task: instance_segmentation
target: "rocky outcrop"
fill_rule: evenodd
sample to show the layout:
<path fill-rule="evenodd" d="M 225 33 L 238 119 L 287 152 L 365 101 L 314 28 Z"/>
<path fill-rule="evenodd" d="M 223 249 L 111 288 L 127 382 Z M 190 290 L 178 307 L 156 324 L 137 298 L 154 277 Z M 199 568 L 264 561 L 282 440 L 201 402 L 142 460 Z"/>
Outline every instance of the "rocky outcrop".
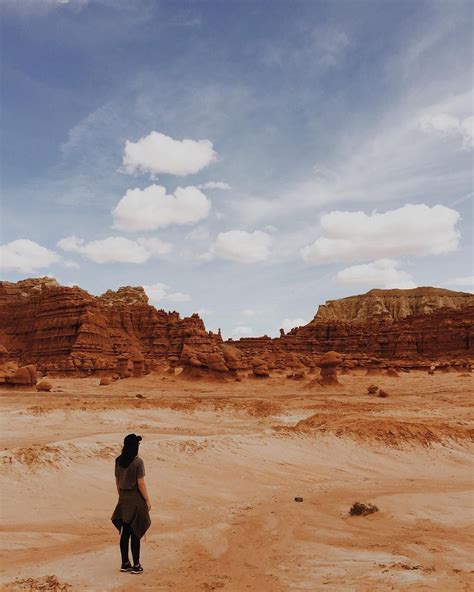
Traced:
<path fill-rule="evenodd" d="M 37 381 L 37 375 L 36 366 L 32 364 L 18 367 L 18 365 L 14 362 L 9 362 L 0 369 L 0 384 L 10 387 L 34 387 Z"/>
<path fill-rule="evenodd" d="M 381 373 L 391 365 L 401 369 L 418 365 L 427 369 L 435 361 L 440 372 L 442 368 L 468 368 L 473 356 L 474 295 L 433 288 L 419 288 L 412 290 L 372 290 L 366 294 L 329 302 L 321 306 L 312 322 L 273 339 L 267 336 L 223 342 L 220 334 L 209 332 L 197 314 L 182 319 L 178 312 L 159 310 L 149 304 L 145 291 L 140 287 L 123 287 L 97 297 L 76 286 L 66 288 L 50 278 L 27 279 L 16 283 L 0 282 L 0 365 L 4 382 L 23 367 L 33 363 L 45 374 L 60 374 L 112 376 L 122 378 L 137 377 L 157 368 L 169 369 L 173 374 L 183 368 L 183 376 L 217 376 L 236 375 L 243 370 L 260 377 L 268 376 L 274 371 L 296 376 L 313 373 L 322 355 L 330 351 L 340 352 L 344 358 L 343 372 L 352 367 L 365 366 L 369 374 Z"/>
<path fill-rule="evenodd" d="M 426 367 L 428 360 L 439 360 L 448 356 L 453 360 L 470 360 L 474 353 L 474 295 L 437 288 L 418 288 L 410 290 L 372 290 L 366 294 L 328 302 L 320 307 L 314 319 L 306 325 L 281 334 L 279 338 L 243 338 L 238 341 L 232 341 L 232 345 L 240 349 L 245 359 L 263 355 L 274 360 L 288 360 L 289 355 L 298 356 L 303 364 L 311 366 L 317 356 L 329 351 L 336 351 L 364 366 L 374 364 L 373 359 L 379 359 L 379 369 L 389 366 L 388 361 L 395 361 L 401 364 L 417 364 Z"/>
<path fill-rule="evenodd" d="M 468 305 L 474 305 L 474 296 L 468 293 L 458 292 L 440 288 L 423 287 L 406 290 L 398 289 L 374 289 L 362 295 L 357 295 L 335 300 L 328 301 L 319 307 L 313 322 L 366 322 L 379 320 L 396 321 L 413 316 L 425 316 L 430 315 L 444 308 L 452 311 L 465 309 Z"/>
<path fill-rule="evenodd" d="M 122 378 L 141 375 L 154 368 L 178 364 L 185 346 L 198 352 L 203 365 L 214 370 L 227 371 L 221 337 L 207 332 L 201 319 L 196 314 L 184 319 L 176 312 L 166 312 L 155 308 L 148 303 L 148 299 L 142 287 L 123 287 L 115 291 L 109 290 L 98 298 L 77 287 L 63 287 L 50 278 L 38 278 L 14 283 L 0 282 L 0 343 L 8 350 L 13 358 L 21 363 L 35 363 L 43 372 L 85 375 L 93 373 L 104 375 L 116 373 Z"/>

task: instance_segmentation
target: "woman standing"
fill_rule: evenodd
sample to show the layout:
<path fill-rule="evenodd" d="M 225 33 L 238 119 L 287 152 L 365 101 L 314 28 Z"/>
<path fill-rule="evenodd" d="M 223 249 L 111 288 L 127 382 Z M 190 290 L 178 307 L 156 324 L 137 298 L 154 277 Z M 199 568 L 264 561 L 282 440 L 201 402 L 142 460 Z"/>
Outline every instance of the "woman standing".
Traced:
<path fill-rule="evenodd" d="M 121 455 L 116 458 L 115 465 L 115 471 L 116 485 L 119 499 L 111 519 L 116 528 L 121 532 L 120 543 L 122 562 L 120 571 L 141 574 L 144 570 L 140 564 L 140 540 L 151 524 L 149 513 L 151 506 L 145 482 L 145 469 L 143 460 L 138 456 L 138 448 L 142 437 L 134 434 L 130 434 L 125 437 Z M 129 540 L 133 559 L 133 567 L 130 562 L 128 552 Z"/>

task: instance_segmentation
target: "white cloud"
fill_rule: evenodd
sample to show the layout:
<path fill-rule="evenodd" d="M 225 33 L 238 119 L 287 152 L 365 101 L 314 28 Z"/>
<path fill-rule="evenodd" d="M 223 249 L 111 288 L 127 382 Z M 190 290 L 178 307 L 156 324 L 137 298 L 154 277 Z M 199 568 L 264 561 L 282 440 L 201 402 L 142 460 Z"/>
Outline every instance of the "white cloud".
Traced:
<path fill-rule="evenodd" d="M 231 186 L 227 183 L 219 181 L 210 181 L 196 186 L 200 189 L 207 189 L 214 190 L 212 189 L 223 190 L 230 190 Z"/>
<path fill-rule="evenodd" d="M 211 256 L 223 259 L 245 263 L 254 263 L 267 260 L 270 255 L 270 249 L 272 242 L 272 237 L 267 233 L 260 231 L 255 231 L 251 233 L 239 230 L 233 230 L 227 232 L 219 233 L 210 251 Z"/>
<path fill-rule="evenodd" d="M 201 241 L 208 240 L 210 236 L 209 232 L 206 228 L 202 227 L 196 227 L 190 232 L 185 236 L 185 240 L 197 241 Z"/>
<path fill-rule="evenodd" d="M 183 302 L 188 301 L 191 299 L 190 295 L 180 292 L 170 292 L 170 286 L 166 284 L 162 283 L 157 283 L 150 285 L 144 285 L 143 287 L 150 301 L 157 302 L 164 300 L 172 302 Z"/>
<path fill-rule="evenodd" d="M 169 253 L 173 250 L 173 245 L 160 239 L 153 237 L 148 238 L 138 238 L 135 242 L 146 249 L 150 254 L 150 256 L 160 256 L 165 255 Z"/>
<path fill-rule="evenodd" d="M 252 336 L 253 334 L 253 330 L 252 328 L 248 326 L 244 326 L 240 325 L 241 326 L 236 326 L 232 331 L 232 335 L 235 336 Z"/>
<path fill-rule="evenodd" d="M 443 282 L 447 285 L 458 286 L 474 286 L 474 275 L 470 275 L 472 276 L 467 276 L 457 277 L 449 279 L 445 282 Z"/>
<path fill-rule="evenodd" d="M 336 276 L 336 281 L 340 283 L 353 284 L 369 284 L 371 288 L 396 288 L 405 289 L 417 287 L 411 275 L 404 271 L 399 269 L 400 263 L 392 259 L 380 259 L 371 263 L 351 266 L 338 272 Z"/>
<path fill-rule="evenodd" d="M 73 236 L 62 238 L 56 245 L 64 251 L 78 253 L 90 260 L 96 263 L 113 263 L 117 262 L 126 263 L 135 263 L 139 264 L 147 261 L 151 258 L 169 253 L 172 249 L 172 245 L 164 242 L 156 238 L 140 238 L 136 240 L 130 240 L 126 238 L 117 236 L 104 239 L 91 241 L 86 243 L 83 239 Z"/>
<path fill-rule="evenodd" d="M 80 266 L 76 261 L 70 260 L 63 260 L 62 263 L 66 268 L 75 269 L 79 269 L 80 267 Z"/>
<path fill-rule="evenodd" d="M 192 297 L 188 294 L 180 292 L 176 292 L 174 293 L 170 293 L 166 295 L 166 299 L 172 302 L 183 302 L 190 301 Z"/>
<path fill-rule="evenodd" d="M 153 184 L 142 190 L 138 188 L 128 190 L 112 211 L 115 228 L 127 231 L 152 230 L 169 226 L 173 224 L 180 225 L 186 225 L 193 224 L 207 217 L 211 208 L 211 202 L 200 190 L 193 186 L 183 187 L 178 187 L 172 196 L 167 194 L 165 187 Z"/>
<path fill-rule="evenodd" d="M 472 160 L 469 150 L 455 150 L 452 142 L 440 142 L 437 133 L 424 133 L 420 128 L 420 120 L 428 113 L 453 113 L 468 126 L 473 124 L 468 116 L 472 111 L 474 96 L 472 90 L 448 92 L 443 88 L 434 93 L 429 91 L 431 85 L 426 85 L 426 93 L 412 92 L 402 92 L 403 101 L 388 105 L 382 117 L 371 117 L 367 124 L 349 128 L 334 142 L 334 148 L 328 156 L 316 155 L 313 168 L 286 190 L 279 190 L 277 200 L 274 196 L 260 197 L 250 195 L 239 197 L 230 202 L 235 212 L 245 224 L 259 225 L 270 222 L 280 226 L 280 221 L 290 216 L 292 220 L 302 212 L 310 212 L 319 207 L 343 203 L 359 204 L 364 203 L 405 202 L 420 203 L 428 200 L 434 204 L 472 191 Z M 470 74 L 468 87 L 473 87 Z M 457 82 L 456 87 L 463 87 L 464 83 Z"/>
<path fill-rule="evenodd" d="M 346 211 L 334 211 L 322 216 L 320 223 L 320 237 L 314 242 L 301 250 L 301 255 L 306 262 L 316 264 L 372 259 L 376 255 L 382 258 L 409 254 L 420 256 L 447 253 L 457 249 L 460 235 L 455 227 L 460 217 L 457 211 L 441 205 L 430 207 L 423 204 L 414 205 L 408 204 L 400 208 L 382 213 L 373 212 L 369 215 L 361 211 L 352 212 Z"/>
<path fill-rule="evenodd" d="M 196 173 L 217 160 L 217 154 L 214 150 L 212 142 L 205 140 L 196 141 L 191 139 L 177 140 L 153 130 L 148 136 L 144 136 L 136 143 L 127 140 L 124 148 L 123 161 L 124 170 L 128 173 L 150 173 L 154 175 L 163 173 L 183 176 Z"/>
<path fill-rule="evenodd" d="M 421 117 L 419 123 L 421 129 L 426 132 L 433 132 L 446 137 L 459 137 L 462 141 L 462 147 L 465 149 L 474 148 L 474 116 L 463 118 L 459 118 L 449 114 L 443 113 L 433 113 Z"/>
<path fill-rule="evenodd" d="M 49 267 L 52 264 L 60 260 L 59 255 L 53 251 L 36 243 L 28 239 L 18 239 L 0 246 L 0 266 L 5 270 L 10 270 L 25 273 L 29 273 L 41 268 Z"/>
<path fill-rule="evenodd" d="M 281 321 L 281 326 L 285 331 L 286 332 L 290 331 L 293 328 L 298 327 L 306 324 L 306 323 L 305 319 L 301 318 L 297 318 L 293 319 L 286 318 Z"/>
<path fill-rule="evenodd" d="M 259 312 L 253 309 L 247 309 L 249 308 L 241 310 L 241 314 L 244 316 L 251 317 L 256 316 L 258 313 Z"/>

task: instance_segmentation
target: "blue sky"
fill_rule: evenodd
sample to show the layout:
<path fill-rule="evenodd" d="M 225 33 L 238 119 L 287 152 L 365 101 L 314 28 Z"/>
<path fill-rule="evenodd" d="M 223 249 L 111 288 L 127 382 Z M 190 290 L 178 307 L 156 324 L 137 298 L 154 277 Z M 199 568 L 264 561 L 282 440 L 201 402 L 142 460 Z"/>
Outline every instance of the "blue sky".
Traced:
<path fill-rule="evenodd" d="M 77 284 L 95 294 L 124 285 L 144 285 L 156 306 L 186 314 L 199 311 L 210 329 L 222 328 L 224 335 L 277 334 L 279 327 L 308 322 L 323 301 L 382 287 L 440 286 L 472 292 L 473 7 L 471 2 L 373 1 L 292 2 L 288 1 L 0 0 L 2 27 L 2 278 L 10 281 L 47 274 L 66 284 Z"/>

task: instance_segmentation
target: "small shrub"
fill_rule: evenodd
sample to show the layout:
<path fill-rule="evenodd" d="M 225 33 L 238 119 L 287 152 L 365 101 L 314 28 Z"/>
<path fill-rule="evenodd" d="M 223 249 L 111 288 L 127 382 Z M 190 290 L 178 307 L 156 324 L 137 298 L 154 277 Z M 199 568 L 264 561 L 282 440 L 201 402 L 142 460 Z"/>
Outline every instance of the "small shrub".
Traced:
<path fill-rule="evenodd" d="M 349 512 L 351 516 L 365 516 L 379 511 L 378 507 L 374 505 L 369 503 L 367 504 L 359 502 L 355 502 L 351 507 Z"/>

